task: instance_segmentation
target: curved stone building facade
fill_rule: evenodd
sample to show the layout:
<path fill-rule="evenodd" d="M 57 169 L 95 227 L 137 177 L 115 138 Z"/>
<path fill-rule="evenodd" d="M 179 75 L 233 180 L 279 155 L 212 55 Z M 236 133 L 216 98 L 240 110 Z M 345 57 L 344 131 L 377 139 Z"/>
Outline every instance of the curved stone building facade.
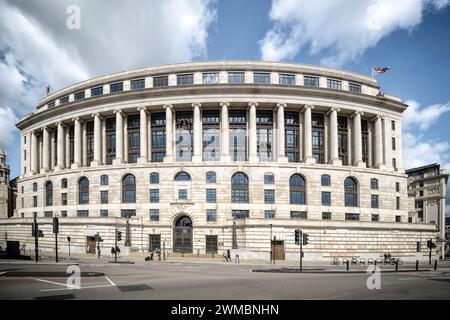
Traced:
<path fill-rule="evenodd" d="M 299 228 L 310 235 L 310 244 L 305 247 L 305 259 L 327 259 L 332 256 L 378 255 L 389 252 L 394 255 L 414 256 L 417 244 L 437 235 L 435 226 L 408 223 L 407 178 L 402 167 L 402 113 L 407 107 L 399 98 L 382 92 L 374 79 L 353 73 L 307 65 L 265 62 L 233 61 L 227 62 L 193 62 L 140 69 L 104 76 L 76 84 L 51 94 L 39 102 L 35 113 L 27 115 L 17 125 L 21 133 L 21 175 L 18 181 L 17 209 L 13 218 L 0 221 L 0 233 L 24 242 L 32 248 L 31 221 L 35 214 L 45 235 L 41 240 L 41 248 L 52 251 L 51 217 L 60 216 L 60 237 L 70 236 L 74 250 L 83 251 L 97 232 L 105 240 L 104 247 L 112 247 L 116 226 L 124 233 L 126 251 L 147 251 L 163 246 L 168 252 L 210 254 L 233 248 L 243 258 L 269 258 L 272 249 L 279 258 L 298 259 L 298 247 L 294 242 L 294 230 Z M 60 250 L 66 250 L 67 243 L 61 240 Z"/>

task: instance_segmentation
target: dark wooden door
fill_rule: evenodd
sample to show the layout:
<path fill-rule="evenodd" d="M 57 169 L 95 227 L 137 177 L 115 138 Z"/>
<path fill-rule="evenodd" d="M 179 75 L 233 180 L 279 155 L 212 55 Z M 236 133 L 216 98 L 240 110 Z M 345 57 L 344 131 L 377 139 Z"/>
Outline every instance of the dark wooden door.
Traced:
<path fill-rule="evenodd" d="M 272 246 L 275 260 L 285 260 L 285 252 L 284 241 L 282 240 L 276 240 L 275 243 L 272 239 Z"/>

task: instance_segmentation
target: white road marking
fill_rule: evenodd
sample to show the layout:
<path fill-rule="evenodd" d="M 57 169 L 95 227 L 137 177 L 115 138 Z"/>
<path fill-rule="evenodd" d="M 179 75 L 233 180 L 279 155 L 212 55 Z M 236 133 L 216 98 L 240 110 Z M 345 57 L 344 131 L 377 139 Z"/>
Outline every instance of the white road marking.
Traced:
<path fill-rule="evenodd" d="M 116 285 L 109 277 L 105 276 L 106 280 L 113 286 L 117 286 Z"/>
<path fill-rule="evenodd" d="M 64 283 L 60 283 L 46 280 L 40 279 L 34 279 L 34 280 L 47 283 L 58 285 L 66 287 L 66 289 L 78 289 L 78 287 L 76 286 L 71 285 Z"/>
<path fill-rule="evenodd" d="M 112 285 L 98 285 L 96 286 L 89 286 L 85 287 L 75 288 L 73 289 L 80 289 L 78 290 L 85 289 L 98 288 L 115 287 Z M 39 290 L 42 292 L 56 291 L 71 290 L 71 288 L 58 288 L 56 289 L 45 289 Z"/>

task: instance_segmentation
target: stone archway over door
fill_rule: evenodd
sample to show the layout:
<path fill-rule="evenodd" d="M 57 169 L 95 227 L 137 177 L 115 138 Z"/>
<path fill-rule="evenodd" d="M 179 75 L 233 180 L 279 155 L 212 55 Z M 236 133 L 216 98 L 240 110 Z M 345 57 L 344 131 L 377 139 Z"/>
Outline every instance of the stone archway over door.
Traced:
<path fill-rule="evenodd" d="M 193 234 L 192 221 L 190 217 L 184 215 L 177 218 L 174 225 L 173 232 L 173 253 L 193 253 Z"/>

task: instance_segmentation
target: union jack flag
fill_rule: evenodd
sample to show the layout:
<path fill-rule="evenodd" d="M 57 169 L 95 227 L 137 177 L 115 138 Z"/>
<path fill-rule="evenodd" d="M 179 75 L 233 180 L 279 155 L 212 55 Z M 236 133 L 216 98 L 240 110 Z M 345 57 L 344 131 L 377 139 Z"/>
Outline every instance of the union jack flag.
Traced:
<path fill-rule="evenodd" d="M 47 97 L 50 93 L 50 87 L 48 84 L 45 90 L 45 94 Z"/>
<path fill-rule="evenodd" d="M 390 67 L 374 67 L 373 70 L 374 73 L 377 74 L 384 73 L 390 70 Z"/>

